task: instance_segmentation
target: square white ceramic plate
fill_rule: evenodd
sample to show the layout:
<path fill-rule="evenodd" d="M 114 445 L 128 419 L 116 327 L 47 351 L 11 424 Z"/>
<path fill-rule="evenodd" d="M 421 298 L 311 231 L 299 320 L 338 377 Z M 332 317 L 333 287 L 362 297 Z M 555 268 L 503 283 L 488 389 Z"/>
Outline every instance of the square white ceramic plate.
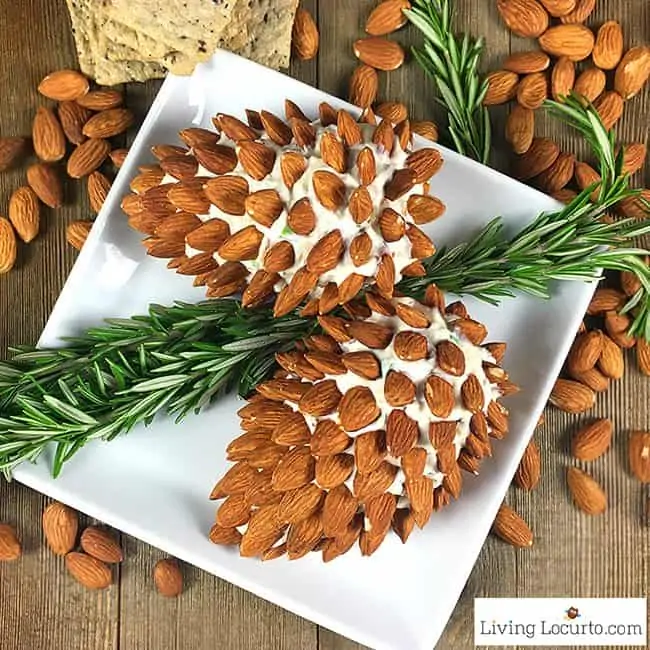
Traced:
<path fill-rule="evenodd" d="M 226 469 L 224 450 L 229 440 L 238 434 L 238 397 L 225 398 L 202 415 L 188 417 L 180 426 L 162 418 L 110 443 L 92 442 L 69 463 L 58 480 L 50 478 L 50 459 L 46 454 L 36 465 L 19 467 L 17 480 L 315 622 L 369 646 L 384 650 L 432 650 L 458 599 L 551 388 L 594 287 L 574 282 L 557 285 L 550 303 L 523 297 L 506 301 L 500 310 L 469 301 L 470 312 L 489 326 L 490 339 L 508 342 L 506 365 L 513 379 L 523 387 L 521 395 L 509 400 L 512 433 L 507 440 L 496 444 L 494 458 L 484 463 L 480 478 L 466 478 L 462 498 L 443 512 L 435 515 L 426 530 L 415 532 L 405 547 L 391 535 L 375 555 L 364 560 L 357 549 L 325 566 L 317 553 L 293 563 L 283 559 L 267 563 L 239 558 L 235 550 L 212 545 L 206 538 L 217 508 L 207 499 L 214 482 Z M 266 109 L 282 115 L 284 98 L 291 98 L 312 116 L 323 99 L 341 107 L 345 103 L 285 76 L 227 53 L 217 53 L 209 63 L 201 66 L 191 78 L 168 76 L 150 111 L 54 309 L 39 344 L 54 346 L 60 338 L 101 322 L 103 318 L 143 313 L 150 302 L 168 304 L 175 300 L 202 300 L 203 290 L 191 287 L 191 280 L 168 271 L 163 261 L 146 257 L 139 234 L 130 229 L 118 205 L 139 165 L 151 161 L 150 145 L 177 141 L 176 132 L 191 124 L 208 126 L 210 116 L 220 111 L 242 116 L 245 108 Z M 432 181 L 432 191 L 447 203 L 447 214 L 431 229 L 437 244 L 469 238 L 492 217 L 501 214 L 513 232 L 556 203 L 544 195 L 445 149 L 445 167 Z"/>

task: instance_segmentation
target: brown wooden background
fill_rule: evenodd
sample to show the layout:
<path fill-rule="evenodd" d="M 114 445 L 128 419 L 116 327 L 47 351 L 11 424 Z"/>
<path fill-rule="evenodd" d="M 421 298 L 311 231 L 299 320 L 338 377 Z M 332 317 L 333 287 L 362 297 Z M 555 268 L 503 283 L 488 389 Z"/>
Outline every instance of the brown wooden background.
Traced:
<path fill-rule="evenodd" d="M 18 562 L 0 566 L 0 649 L 5 650 L 186 650 L 362 650 L 357 645 L 194 568 L 184 567 L 187 589 L 178 600 L 165 600 L 154 592 L 150 571 L 162 553 L 132 538 L 122 536 L 126 557 L 113 588 L 98 594 L 85 591 L 66 574 L 62 561 L 45 549 L 39 522 L 46 498 L 19 485 L 0 483 L 0 519 L 17 525 L 26 555 Z M 650 428 L 650 380 L 640 376 L 631 357 L 626 377 L 601 398 L 589 417 L 607 415 L 615 420 L 614 448 L 589 468 L 607 491 L 611 505 L 606 515 L 591 519 L 571 506 L 564 479 L 570 436 L 581 420 L 550 410 L 546 424 L 537 434 L 543 457 L 542 484 L 531 495 L 513 488 L 507 499 L 529 521 L 537 537 L 533 549 L 517 551 L 492 538 L 488 540 L 438 648 L 460 650 L 473 647 L 473 597 L 478 596 L 646 596 L 650 581 L 650 526 L 644 513 L 648 492 L 630 477 L 626 460 L 626 439 L 632 429 Z M 41 100 L 35 90 L 38 80 L 53 69 L 75 66 L 75 55 L 64 0 L 0 0 L 0 134 L 29 135 L 33 111 Z M 90 211 L 82 182 L 67 185 L 65 207 L 55 212 L 44 210 L 43 234 L 28 247 L 21 247 L 17 269 L 0 279 L 0 349 L 3 354 L 8 344 L 35 342 L 73 263 L 75 252 L 65 243 L 64 228 L 71 219 L 88 218 Z M 320 55 L 315 61 L 293 64 L 290 74 L 332 93 L 346 96 L 349 75 L 355 65 L 350 46 L 361 33 L 373 0 L 302 0 L 318 19 L 321 36 Z M 495 67 L 507 52 L 529 48 L 533 44 L 510 35 L 500 21 L 493 0 L 457 0 L 457 27 L 485 36 L 488 46 L 485 66 Z M 381 75 L 381 98 L 405 101 L 417 120 L 437 115 L 432 85 L 413 63 L 396 72 Z M 592 26 L 614 17 L 623 23 L 628 45 L 650 41 L 650 4 L 644 0 L 599 0 Z M 648 140 L 650 92 L 646 91 L 629 103 L 619 131 L 623 141 Z M 495 149 L 494 164 L 507 172 L 510 159 L 502 139 L 505 109 L 493 111 Z M 127 87 L 127 104 L 143 116 L 156 91 L 157 83 Z M 24 170 L 0 174 L 0 212 L 4 214 L 11 191 L 24 181 Z M 543 122 L 537 132 L 555 136 L 566 150 L 582 151 L 575 136 Z M 415 38 L 410 29 L 397 36 L 405 45 Z M 650 186 L 649 171 L 637 181 Z"/>

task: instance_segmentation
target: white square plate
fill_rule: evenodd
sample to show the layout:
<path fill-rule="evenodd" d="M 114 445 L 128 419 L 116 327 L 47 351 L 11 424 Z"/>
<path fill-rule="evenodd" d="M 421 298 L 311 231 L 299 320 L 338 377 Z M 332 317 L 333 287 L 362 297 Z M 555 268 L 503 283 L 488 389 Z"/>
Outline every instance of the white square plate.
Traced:
<path fill-rule="evenodd" d="M 509 400 L 512 432 L 507 440 L 496 444 L 494 458 L 484 463 L 480 478 L 466 478 L 462 499 L 433 517 L 427 529 L 415 532 L 405 547 L 391 535 L 372 558 L 362 559 L 357 549 L 325 566 L 317 553 L 293 563 L 283 559 L 267 563 L 240 558 L 235 550 L 213 545 L 206 539 L 217 508 L 207 497 L 215 481 L 226 470 L 225 446 L 238 432 L 238 397 L 224 398 L 200 416 L 189 416 L 180 426 L 165 418 L 109 443 L 90 443 L 65 468 L 59 480 L 50 478 L 50 458 L 46 453 L 37 464 L 21 466 L 14 474 L 19 481 L 311 620 L 366 645 L 383 650 L 430 650 L 436 643 L 458 599 L 562 363 L 593 289 L 593 284 L 565 283 L 557 285 L 549 302 L 522 297 L 506 301 L 500 310 L 468 300 L 471 313 L 489 326 L 490 340 L 505 340 L 509 344 L 505 365 L 523 393 Z M 221 51 L 190 78 L 169 76 L 153 105 L 53 311 L 40 340 L 40 346 L 57 346 L 59 337 L 72 335 L 107 318 L 143 313 L 150 302 L 199 301 L 204 290 L 192 287 L 190 279 L 167 271 L 164 261 L 146 257 L 140 235 L 130 229 L 118 205 L 139 165 L 151 161 L 150 145 L 177 141 L 177 131 L 192 124 L 207 126 L 211 115 L 224 112 L 242 116 L 246 107 L 283 113 L 283 100 L 289 97 L 314 117 L 321 100 L 343 107 L 345 103 L 287 77 Z M 432 191 L 448 205 L 447 213 L 430 231 L 438 245 L 469 238 L 493 216 L 502 215 L 513 233 L 541 212 L 558 206 L 546 196 L 448 150 L 443 150 L 446 165 L 432 180 Z"/>

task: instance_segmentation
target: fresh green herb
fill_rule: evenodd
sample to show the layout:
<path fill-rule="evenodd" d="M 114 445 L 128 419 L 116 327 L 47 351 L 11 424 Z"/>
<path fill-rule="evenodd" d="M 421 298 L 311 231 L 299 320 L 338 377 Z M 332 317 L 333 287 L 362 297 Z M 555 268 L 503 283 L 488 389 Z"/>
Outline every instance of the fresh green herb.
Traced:
<path fill-rule="evenodd" d="M 435 80 L 440 96 L 438 100 L 445 108 L 448 115 L 448 132 L 454 148 L 460 153 L 487 165 L 491 150 L 491 129 L 488 111 L 482 104 L 487 88 L 486 82 L 479 79 L 478 66 L 484 47 L 483 38 L 474 39 L 466 34 L 461 37 L 455 34 L 451 25 L 453 13 L 451 0 L 412 0 L 412 8 L 404 12 L 410 21 L 424 36 L 424 44 L 420 47 L 413 47 L 412 52 L 419 65 Z"/>
<path fill-rule="evenodd" d="M 109 320 L 105 326 L 90 329 L 81 337 L 66 339 L 66 348 L 42 350 L 19 348 L 11 362 L 0 363 L 0 468 L 8 478 L 14 467 L 26 460 L 34 461 L 49 443 L 56 443 L 53 474 L 58 475 L 63 465 L 88 441 L 97 438 L 110 440 L 141 422 L 148 424 L 158 412 L 164 412 L 180 420 L 190 411 L 197 412 L 223 393 L 237 390 L 243 395 L 250 393 L 274 368 L 276 352 L 288 349 L 315 328 L 315 321 L 291 316 L 275 319 L 270 309 L 244 310 L 236 300 L 224 299 L 194 305 L 179 303 L 171 307 L 152 305 L 147 316 Z"/>

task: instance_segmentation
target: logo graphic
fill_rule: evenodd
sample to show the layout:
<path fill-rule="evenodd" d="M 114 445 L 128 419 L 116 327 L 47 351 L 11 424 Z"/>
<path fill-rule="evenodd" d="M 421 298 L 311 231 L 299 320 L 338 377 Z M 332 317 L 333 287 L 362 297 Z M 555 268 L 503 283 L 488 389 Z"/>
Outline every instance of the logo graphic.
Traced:
<path fill-rule="evenodd" d="M 578 609 L 574 607 L 570 607 L 570 608 L 566 610 L 565 615 L 566 615 L 566 619 L 571 620 L 573 620 L 580 617 L 581 616 Z"/>

